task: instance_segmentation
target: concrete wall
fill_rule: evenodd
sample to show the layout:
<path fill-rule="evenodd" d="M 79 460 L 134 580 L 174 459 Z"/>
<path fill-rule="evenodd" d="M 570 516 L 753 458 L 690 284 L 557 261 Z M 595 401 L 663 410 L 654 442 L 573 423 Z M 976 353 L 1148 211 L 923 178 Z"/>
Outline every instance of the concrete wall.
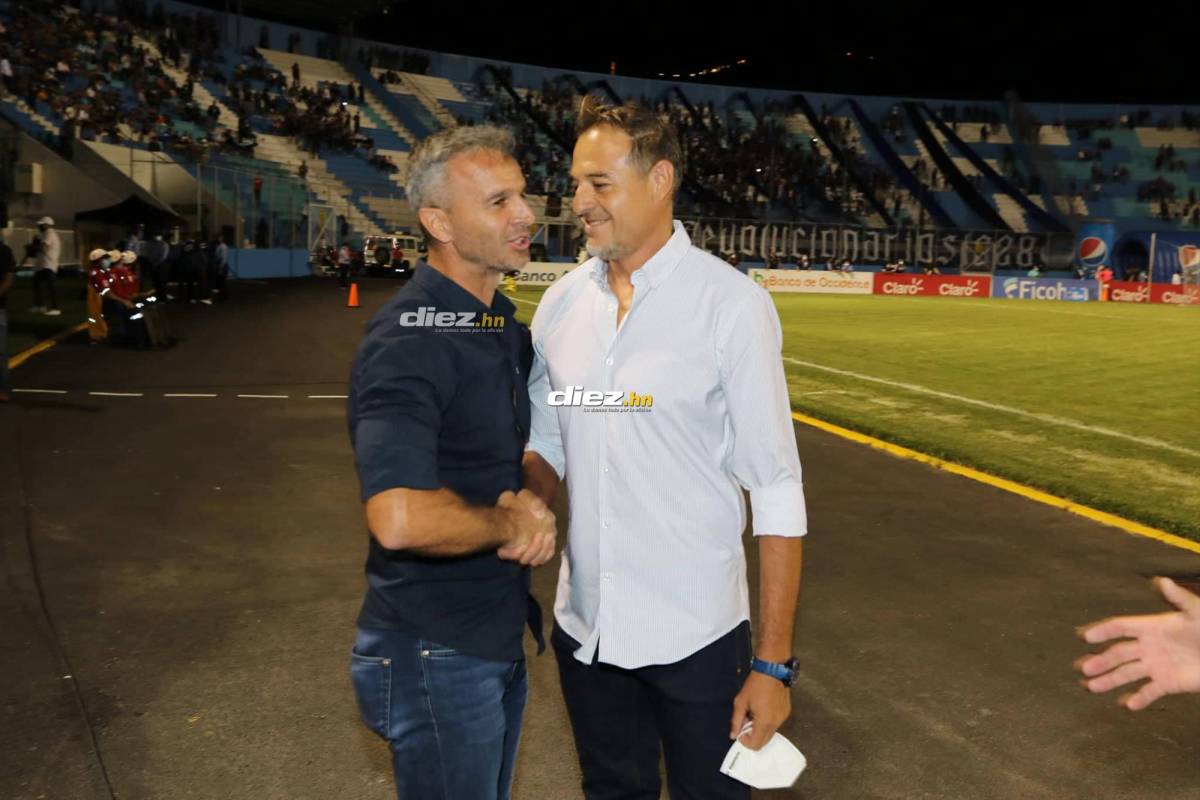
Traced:
<path fill-rule="evenodd" d="M 302 277 L 310 275 L 309 254 L 306 249 L 256 249 L 245 248 L 230 250 L 231 275 L 241 279 L 253 279 Z"/>
<path fill-rule="evenodd" d="M 19 164 L 41 164 L 43 180 L 42 193 L 37 195 L 14 192 L 6 197 L 9 215 L 13 225 L 19 228 L 32 227 L 38 218 L 47 215 L 55 219 L 58 228 L 68 230 L 72 227 L 75 213 L 114 204 L 126 196 L 80 171 L 77 167 L 26 134 L 21 133 L 15 137 Z"/>

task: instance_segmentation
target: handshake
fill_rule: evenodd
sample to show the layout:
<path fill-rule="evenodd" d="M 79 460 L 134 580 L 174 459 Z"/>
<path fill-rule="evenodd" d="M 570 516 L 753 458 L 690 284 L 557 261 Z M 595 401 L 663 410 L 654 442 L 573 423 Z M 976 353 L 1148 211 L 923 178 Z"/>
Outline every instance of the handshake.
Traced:
<path fill-rule="evenodd" d="M 548 562 L 555 555 L 557 533 L 555 516 L 541 499 L 527 489 L 522 489 L 518 494 L 506 490 L 497 500 L 496 507 L 502 521 L 505 544 L 498 549 L 497 556 L 504 560 L 516 561 L 525 566 L 539 566 Z"/>

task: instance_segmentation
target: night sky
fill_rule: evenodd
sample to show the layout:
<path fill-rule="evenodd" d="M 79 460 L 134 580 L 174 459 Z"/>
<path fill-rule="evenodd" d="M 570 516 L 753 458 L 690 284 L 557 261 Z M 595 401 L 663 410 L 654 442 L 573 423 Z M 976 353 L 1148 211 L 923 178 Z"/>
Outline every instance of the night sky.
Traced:
<path fill-rule="evenodd" d="M 1074 4 L 1073 12 L 1047 11 L 1051 4 L 985 3 L 895 5 L 838 2 L 801 4 L 722 4 L 508 3 L 487 8 L 445 3 L 384 3 L 377 0 L 348 0 L 335 4 L 311 0 L 244 0 L 244 12 L 331 30 L 353 16 L 355 34 L 425 49 L 605 73 L 615 60 L 618 74 L 645 77 L 680 75 L 728 64 L 735 66 L 716 75 L 692 80 L 728 85 L 853 94 L 873 94 L 998 101 L 1012 88 L 1026 101 L 1198 104 L 1200 95 L 1200 34 L 1195 33 L 1197 14 L 1183 12 L 1187 5 L 1153 4 L 1144 18 L 1102 11 L 1100 5 Z"/>

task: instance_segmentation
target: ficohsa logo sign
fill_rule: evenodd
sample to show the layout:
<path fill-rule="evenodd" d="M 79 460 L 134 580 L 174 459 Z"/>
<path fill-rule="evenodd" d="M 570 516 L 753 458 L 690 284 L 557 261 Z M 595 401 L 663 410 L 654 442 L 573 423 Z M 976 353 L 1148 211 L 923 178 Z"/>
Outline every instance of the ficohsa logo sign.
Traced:
<path fill-rule="evenodd" d="M 1044 300 L 1057 300 L 1085 301 L 1090 299 L 1089 288 L 1085 285 L 1074 285 L 1065 281 L 1046 281 L 1035 279 L 1007 278 L 1001 284 L 1002 296 L 1009 299 Z"/>

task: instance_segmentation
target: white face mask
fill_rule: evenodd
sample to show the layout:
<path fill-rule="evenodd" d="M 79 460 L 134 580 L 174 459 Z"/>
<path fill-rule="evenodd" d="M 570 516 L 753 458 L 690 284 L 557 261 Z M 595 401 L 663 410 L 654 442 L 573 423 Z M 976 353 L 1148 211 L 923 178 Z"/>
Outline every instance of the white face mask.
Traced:
<path fill-rule="evenodd" d="M 753 751 L 743 745 L 740 738 L 731 747 L 720 769 L 721 773 L 757 789 L 774 789 L 791 787 L 807 766 L 806 758 L 794 745 L 779 733 L 775 734 L 759 751 Z M 748 723 L 741 733 L 746 734 L 750 727 Z"/>

